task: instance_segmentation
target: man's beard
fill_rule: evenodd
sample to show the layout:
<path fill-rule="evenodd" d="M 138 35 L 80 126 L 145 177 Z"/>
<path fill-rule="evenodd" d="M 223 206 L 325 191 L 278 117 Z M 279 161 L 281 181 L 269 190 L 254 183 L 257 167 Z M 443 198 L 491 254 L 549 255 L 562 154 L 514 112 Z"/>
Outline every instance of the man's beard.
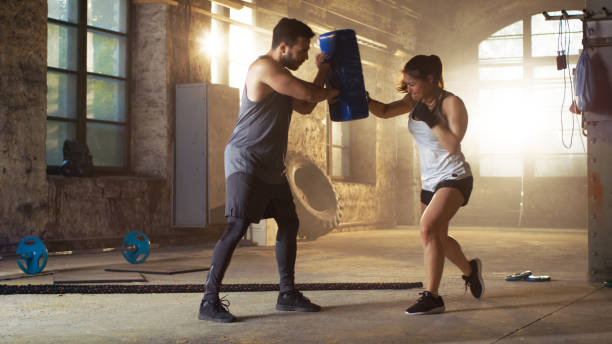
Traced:
<path fill-rule="evenodd" d="M 285 67 L 289 69 L 294 71 L 298 69 L 301 64 L 296 61 L 291 59 L 291 58 L 283 56 L 282 58 L 281 56 L 281 64 Z"/>

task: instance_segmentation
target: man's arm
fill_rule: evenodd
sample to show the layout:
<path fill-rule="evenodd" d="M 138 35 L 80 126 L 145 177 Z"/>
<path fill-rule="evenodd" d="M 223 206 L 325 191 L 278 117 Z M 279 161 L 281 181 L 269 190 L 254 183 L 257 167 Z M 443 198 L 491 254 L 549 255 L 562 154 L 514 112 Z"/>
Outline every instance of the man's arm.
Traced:
<path fill-rule="evenodd" d="M 318 71 L 312 84 L 319 87 L 323 87 L 324 85 L 325 79 L 331 67 L 330 63 L 326 62 L 325 61 L 328 56 L 322 53 L 316 57 L 316 62 L 318 69 Z M 311 102 L 294 98 L 293 103 L 293 109 L 301 114 L 310 114 L 314 109 L 317 103 Z"/>
<path fill-rule="evenodd" d="M 287 95 L 299 100 L 303 100 L 308 102 L 315 103 L 322 101 L 326 99 L 336 97 L 338 90 L 329 90 L 311 83 L 306 82 L 295 77 L 286 69 L 269 59 L 261 59 L 260 63 L 255 67 L 259 82 L 266 84 L 275 91 L 281 94 Z"/>
<path fill-rule="evenodd" d="M 373 99 L 369 97 L 368 106 L 370 111 L 376 116 L 382 118 L 390 118 L 405 114 L 411 111 L 415 104 L 416 103 L 408 93 L 400 100 L 396 101 L 386 104 Z"/>

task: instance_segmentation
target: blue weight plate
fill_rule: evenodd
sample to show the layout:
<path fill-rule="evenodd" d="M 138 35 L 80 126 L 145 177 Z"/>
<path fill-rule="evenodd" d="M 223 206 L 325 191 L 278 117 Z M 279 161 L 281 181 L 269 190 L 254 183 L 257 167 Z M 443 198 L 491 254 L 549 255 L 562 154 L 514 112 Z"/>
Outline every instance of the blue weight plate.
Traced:
<path fill-rule="evenodd" d="M 21 269 L 23 271 L 28 274 L 36 274 L 42 271 L 45 267 L 47 262 L 48 252 L 46 247 L 40 239 L 34 236 L 28 236 L 20 241 L 16 253 L 20 256 L 17 261 L 18 265 Z"/>
<path fill-rule="evenodd" d="M 132 231 L 126 235 L 122 242 L 121 249 L 122 247 L 122 253 L 125 259 L 129 262 L 133 264 L 139 264 L 145 261 L 149 255 L 150 249 L 150 241 L 144 233 L 137 231 Z M 128 248 L 133 245 L 137 249 L 131 252 Z"/>

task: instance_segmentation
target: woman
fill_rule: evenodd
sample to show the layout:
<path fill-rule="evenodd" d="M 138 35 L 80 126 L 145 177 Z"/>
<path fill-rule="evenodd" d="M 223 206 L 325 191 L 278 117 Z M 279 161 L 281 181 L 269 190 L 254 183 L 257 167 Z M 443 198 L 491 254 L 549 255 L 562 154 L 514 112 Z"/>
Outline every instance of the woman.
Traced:
<path fill-rule="evenodd" d="M 461 151 L 460 144 L 466 132 L 468 120 L 467 111 L 461 99 L 443 88 L 442 65 L 440 58 L 434 55 L 427 56 L 419 55 L 412 58 L 403 69 L 403 78 L 398 90 L 407 94 L 403 99 L 387 104 L 368 98 L 369 110 L 379 118 L 391 118 L 409 112 L 409 129 L 413 136 L 419 150 L 422 187 L 421 194 L 421 206 L 422 214 L 420 225 L 427 276 L 427 287 L 415 304 L 406 310 L 406 314 L 413 315 L 442 313 L 445 309 L 442 297 L 437 295 L 443 271 L 445 257 L 451 260 L 463 273 L 463 277 L 473 296 L 480 299 L 484 292 L 481 263 L 478 257 L 468 261 L 457 241 L 448 234 L 449 222 L 461 206 L 467 205 L 473 185 L 473 180 L 470 168 Z"/>

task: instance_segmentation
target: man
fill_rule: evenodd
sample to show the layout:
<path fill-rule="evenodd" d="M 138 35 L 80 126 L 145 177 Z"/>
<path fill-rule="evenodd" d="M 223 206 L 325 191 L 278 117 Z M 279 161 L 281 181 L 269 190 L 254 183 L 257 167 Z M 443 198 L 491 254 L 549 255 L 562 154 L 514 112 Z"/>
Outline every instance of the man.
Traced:
<path fill-rule="evenodd" d="M 206 291 L 199 310 L 199 319 L 220 322 L 231 322 L 236 319 L 229 311 L 227 303 L 219 299 L 219 288 L 236 246 L 244 235 L 250 223 L 257 222 L 263 218 L 274 218 L 278 225 L 276 241 L 276 254 L 280 278 L 280 289 L 276 309 L 286 311 L 318 312 L 320 308 L 294 288 L 294 270 L 296 255 L 296 241 L 299 224 L 291 192 L 285 174 L 284 159 L 287 148 L 289 126 L 293 109 L 302 115 L 311 113 L 317 102 L 333 98 L 338 94 L 337 90 L 326 89 L 322 87 L 330 65 L 324 62 L 325 54 L 317 56 L 318 72 L 312 84 L 294 77 L 288 70 L 296 70 L 308 57 L 310 41 L 314 34 L 308 26 L 298 20 L 284 18 L 274 27 L 272 46 L 266 55 L 259 57 L 249 68 L 244 89 L 237 123 L 225 150 L 226 202 L 226 216 L 229 222 L 226 230 L 215 247 L 209 272 L 205 283 Z"/>

